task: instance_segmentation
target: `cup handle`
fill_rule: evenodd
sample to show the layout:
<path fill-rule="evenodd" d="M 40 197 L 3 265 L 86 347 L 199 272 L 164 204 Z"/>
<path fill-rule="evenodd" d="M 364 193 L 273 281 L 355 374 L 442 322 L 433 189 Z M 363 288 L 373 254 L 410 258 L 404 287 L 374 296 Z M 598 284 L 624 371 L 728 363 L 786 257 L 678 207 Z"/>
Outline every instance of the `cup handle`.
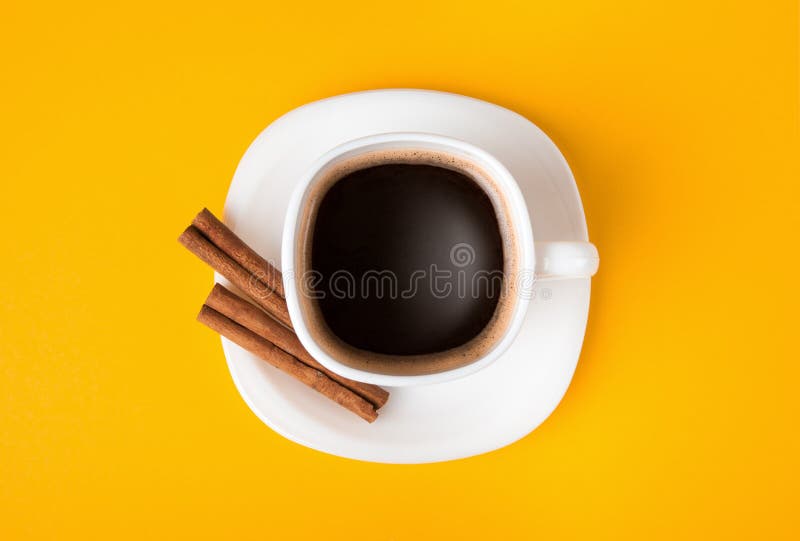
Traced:
<path fill-rule="evenodd" d="M 589 278 L 597 272 L 599 264 L 599 255 L 596 247 L 588 242 L 556 241 L 548 242 L 535 242 L 536 265 L 534 277 L 538 280 L 551 280 L 577 278 Z"/>

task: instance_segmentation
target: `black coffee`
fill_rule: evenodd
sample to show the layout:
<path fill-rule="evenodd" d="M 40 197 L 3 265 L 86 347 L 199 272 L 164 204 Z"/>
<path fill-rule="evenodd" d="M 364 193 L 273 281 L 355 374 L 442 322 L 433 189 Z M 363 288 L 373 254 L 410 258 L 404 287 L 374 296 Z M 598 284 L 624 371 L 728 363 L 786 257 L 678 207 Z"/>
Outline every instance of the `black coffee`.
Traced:
<path fill-rule="evenodd" d="M 443 351 L 466 343 L 481 332 L 493 316 L 501 291 L 503 260 L 502 238 L 492 203 L 482 188 L 464 174 L 440 167 L 418 164 L 387 164 L 370 167 L 348 174 L 332 186 L 320 203 L 312 236 L 311 267 L 322 279 L 314 286 L 323 318 L 333 333 L 351 346 L 372 352 L 396 355 L 426 354 Z"/>

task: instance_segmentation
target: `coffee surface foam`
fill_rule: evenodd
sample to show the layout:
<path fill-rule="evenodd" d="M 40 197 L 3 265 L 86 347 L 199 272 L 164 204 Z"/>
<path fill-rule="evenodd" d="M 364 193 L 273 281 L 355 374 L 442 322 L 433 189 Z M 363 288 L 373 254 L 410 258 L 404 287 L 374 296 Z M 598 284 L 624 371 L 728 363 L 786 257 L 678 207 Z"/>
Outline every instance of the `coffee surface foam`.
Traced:
<path fill-rule="evenodd" d="M 488 354 L 506 333 L 517 304 L 519 267 L 519 260 L 517 240 L 508 205 L 500 185 L 479 165 L 468 159 L 445 152 L 411 148 L 373 151 L 346 157 L 327 166 L 319 172 L 307 191 L 298 229 L 294 279 L 296 283 L 302 316 L 309 332 L 318 346 L 334 359 L 350 367 L 371 372 L 392 375 L 421 375 L 441 372 L 465 366 Z M 489 197 L 495 213 L 503 245 L 503 287 L 492 318 L 479 334 L 464 344 L 444 351 L 419 355 L 389 355 L 358 349 L 338 338 L 329 328 L 306 280 L 311 269 L 312 241 L 319 206 L 331 187 L 352 172 L 384 164 L 424 164 L 458 171 L 473 180 Z"/>

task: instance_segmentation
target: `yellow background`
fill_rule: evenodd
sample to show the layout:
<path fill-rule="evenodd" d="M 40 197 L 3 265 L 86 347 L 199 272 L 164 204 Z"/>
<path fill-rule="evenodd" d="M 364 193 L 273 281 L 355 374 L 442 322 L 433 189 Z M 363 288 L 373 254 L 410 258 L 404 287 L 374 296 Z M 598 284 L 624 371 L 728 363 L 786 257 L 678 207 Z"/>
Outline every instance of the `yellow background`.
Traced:
<path fill-rule="evenodd" d="M 386 3 L 155 2 L 47 3 L 12 1 L 0 14 L 0 258 L 0 538 L 384 539 L 457 538 L 798 538 L 798 260 L 798 10 L 796 2 L 454 2 L 448 5 L 413 1 Z M 218 337 L 193 320 L 211 282 L 211 272 L 178 245 L 175 237 L 203 205 L 220 214 L 230 177 L 247 145 L 269 122 L 298 105 L 330 95 L 379 87 L 423 87 L 473 95 L 516 110 L 540 125 L 564 152 L 578 180 L 592 237 L 601 254 L 584 350 L 572 385 L 556 412 L 534 433 L 509 447 L 480 457 L 437 465 L 397 466 L 368 464 L 327 456 L 287 441 L 261 424 L 240 399 L 226 369 Z"/>

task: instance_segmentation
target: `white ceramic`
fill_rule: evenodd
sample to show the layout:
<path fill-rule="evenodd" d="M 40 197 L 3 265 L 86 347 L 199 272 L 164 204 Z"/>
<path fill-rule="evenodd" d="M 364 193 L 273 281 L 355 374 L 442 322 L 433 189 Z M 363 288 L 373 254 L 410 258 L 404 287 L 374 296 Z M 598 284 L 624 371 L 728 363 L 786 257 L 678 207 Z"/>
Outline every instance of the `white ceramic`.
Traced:
<path fill-rule="evenodd" d="M 286 298 L 292 323 L 298 338 L 311 355 L 327 368 L 348 378 L 384 386 L 424 385 L 454 380 L 474 373 L 486 367 L 502 355 L 514 341 L 526 314 L 534 277 L 538 279 L 556 279 L 590 277 L 596 272 L 599 260 L 596 249 L 591 243 L 568 241 L 534 244 L 527 205 L 517 183 L 509 171 L 492 155 L 475 146 L 461 140 L 434 134 L 401 132 L 371 135 L 343 143 L 323 154 L 298 181 L 287 208 L 283 229 L 281 258 Z M 409 149 L 431 151 L 457 157 L 477 166 L 491 177 L 500 191 L 508 209 L 508 218 L 515 231 L 520 273 L 507 278 L 515 281 L 519 288 L 508 328 L 489 351 L 469 364 L 455 369 L 423 375 L 394 375 L 360 369 L 345 364 L 320 346 L 310 331 L 298 297 L 303 294 L 297 284 L 298 278 L 292 264 L 295 260 L 298 237 L 303 228 L 309 198 L 320 180 L 326 177 L 326 172 L 343 162 L 371 152 Z M 536 260 L 541 261 L 537 272 Z"/>
<path fill-rule="evenodd" d="M 580 353 L 589 308 L 590 278 L 537 283 L 519 334 L 505 354 L 485 369 L 465 378 L 433 385 L 390 388 L 391 397 L 374 423 L 369 424 L 225 339 L 221 340 L 234 383 L 251 410 L 273 430 L 302 445 L 339 456 L 375 462 L 404 463 L 434 462 L 467 457 L 496 449 L 526 436 L 550 415 L 568 388 Z M 496 105 L 463 96 L 422 90 L 381 90 L 339 96 L 305 105 L 276 120 L 256 138 L 241 160 L 228 193 L 225 210 L 225 223 L 260 253 L 280 266 L 280 246 L 286 207 L 297 183 L 321 155 L 338 145 L 362 137 L 389 132 L 423 132 L 452 137 L 482 148 L 496 157 L 515 178 L 529 208 L 531 224 L 537 241 L 588 241 L 582 206 L 572 174 L 560 152 L 544 133 L 524 117 Z"/>

